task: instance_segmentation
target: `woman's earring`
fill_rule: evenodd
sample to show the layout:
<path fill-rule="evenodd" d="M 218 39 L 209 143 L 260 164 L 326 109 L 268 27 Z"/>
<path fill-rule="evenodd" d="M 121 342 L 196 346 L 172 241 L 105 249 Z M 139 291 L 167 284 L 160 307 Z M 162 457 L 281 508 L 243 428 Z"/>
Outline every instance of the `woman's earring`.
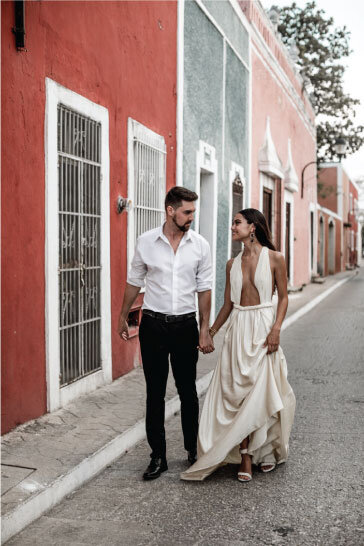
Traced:
<path fill-rule="evenodd" d="M 254 232 L 251 232 L 250 235 L 250 240 L 253 244 L 254 240 Z"/>

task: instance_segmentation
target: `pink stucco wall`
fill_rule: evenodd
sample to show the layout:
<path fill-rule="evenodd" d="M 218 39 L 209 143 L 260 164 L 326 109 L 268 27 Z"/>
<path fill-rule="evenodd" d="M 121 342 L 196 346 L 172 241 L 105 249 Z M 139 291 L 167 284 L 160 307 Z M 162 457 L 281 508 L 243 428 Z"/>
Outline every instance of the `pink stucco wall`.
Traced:
<path fill-rule="evenodd" d="M 295 287 L 310 282 L 310 254 L 309 249 L 310 227 L 310 202 L 315 204 L 317 196 L 315 164 L 308 167 L 305 172 L 304 195 L 301 199 L 301 173 L 306 164 L 316 159 L 316 150 L 314 120 L 314 112 L 301 88 L 301 83 L 295 74 L 293 66 L 285 48 L 275 34 L 263 10 L 252 2 L 240 2 L 242 8 L 252 24 L 252 132 L 251 207 L 260 208 L 261 202 L 260 173 L 258 163 L 259 151 L 264 142 L 268 115 L 270 119 L 271 133 L 276 150 L 284 170 L 287 164 L 288 154 L 288 140 L 291 140 L 293 164 L 299 181 L 299 191 L 294 193 L 294 268 L 294 273 L 291 282 Z M 283 230 L 284 203 L 282 198 L 282 214 L 281 231 L 282 251 L 284 248 Z"/>

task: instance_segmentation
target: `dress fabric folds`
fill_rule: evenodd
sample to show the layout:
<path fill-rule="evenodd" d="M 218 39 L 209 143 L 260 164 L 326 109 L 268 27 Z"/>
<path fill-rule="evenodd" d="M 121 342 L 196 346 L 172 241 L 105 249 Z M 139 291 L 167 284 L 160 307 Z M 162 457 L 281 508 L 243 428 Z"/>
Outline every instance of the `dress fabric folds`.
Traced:
<path fill-rule="evenodd" d="M 243 279 L 241 262 L 242 252 L 234 259 L 230 273 L 232 310 L 226 330 L 222 350 L 206 395 L 199 426 L 198 447 L 198 461 L 180 475 L 183 480 L 203 480 L 219 467 L 227 463 L 239 464 L 241 460 L 239 445 L 244 438 L 249 436 L 248 452 L 252 457 L 253 464 L 268 463 L 284 463 L 288 457 L 289 437 L 294 418 L 295 406 L 295 397 L 292 389 L 287 380 L 287 365 L 282 349 L 268 355 L 266 347 L 262 347 L 275 321 L 275 313 L 272 301 L 272 275 L 270 265 L 268 247 L 262 247 L 255 274 L 254 283 L 259 293 L 261 304 L 244 307 L 240 306 Z"/>

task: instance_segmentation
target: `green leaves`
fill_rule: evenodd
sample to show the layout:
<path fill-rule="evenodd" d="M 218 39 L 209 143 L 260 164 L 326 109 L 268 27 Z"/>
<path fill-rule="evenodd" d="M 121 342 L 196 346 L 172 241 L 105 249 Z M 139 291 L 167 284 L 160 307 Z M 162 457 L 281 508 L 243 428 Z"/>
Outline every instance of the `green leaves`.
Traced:
<path fill-rule="evenodd" d="M 355 107 L 361 102 L 345 93 L 343 87 L 343 80 L 345 69 L 343 62 L 350 54 L 350 33 L 345 26 L 336 28 L 332 17 L 327 16 L 324 10 L 317 8 L 315 1 L 306 3 L 305 8 L 301 8 L 294 2 L 290 5 L 280 9 L 280 20 L 278 28 L 283 41 L 288 47 L 295 41 L 299 54 L 298 64 L 307 89 L 307 81 L 312 85 L 312 101 L 317 117 L 317 134 L 318 160 L 329 160 L 336 159 L 335 153 L 332 147 L 337 137 L 343 135 L 348 141 L 348 154 L 352 153 L 359 149 L 364 142 L 364 126 L 354 125 Z"/>

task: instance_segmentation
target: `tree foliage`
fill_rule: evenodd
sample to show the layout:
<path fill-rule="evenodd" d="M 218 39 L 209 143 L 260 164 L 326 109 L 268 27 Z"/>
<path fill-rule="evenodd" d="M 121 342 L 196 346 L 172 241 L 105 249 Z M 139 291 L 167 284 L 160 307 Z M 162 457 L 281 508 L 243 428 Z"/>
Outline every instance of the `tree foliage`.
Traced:
<path fill-rule="evenodd" d="M 357 151 L 364 142 L 364 126 L 354 124 L 355 108 L 360 101 L 345 93 L 343 86 L 343 78 L 346 66 L 341 62 L 351 54 L 349 43 L 350 33 L 346 27 L 335 27 L 333 18 L 327 16 L 324 10 L 317 8 L 315 1 L 310 1 L 302 9 L 294 2 L 289 6 L 281 8 L 274 8 L 280 12 L 278 29 L 284 43 L 289 47 L 297 46 L 297 61 L 307 92 L 311 86 L 311 96 L 316 115 L 318 157 L 319 161 L 337 159 L 333 146 L 337 137 L 343 135 L 348 143 L 347 155 Z"/>

